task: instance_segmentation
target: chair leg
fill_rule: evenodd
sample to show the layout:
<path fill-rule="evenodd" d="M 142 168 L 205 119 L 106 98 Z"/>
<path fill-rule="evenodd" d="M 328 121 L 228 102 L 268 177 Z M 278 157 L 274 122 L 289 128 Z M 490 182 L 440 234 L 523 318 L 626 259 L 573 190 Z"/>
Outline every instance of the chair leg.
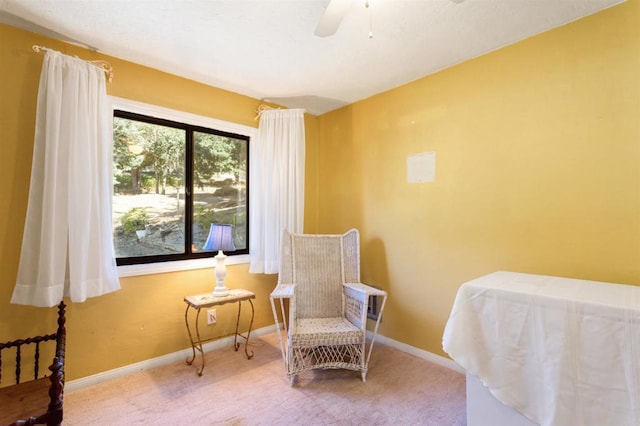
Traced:
<path fill-rule="evenodd" d="M 362 375 L 362 380 L 364 384 L 366 381 L 366 374 L 368 374 L 364 371 L 360 374 Z"/>
<path fill-rule="evenodd" d="M 289 384 L 292 388 L 295 382 L 296 376 L 297 375 L 294 375 L 289 377 Z"/>

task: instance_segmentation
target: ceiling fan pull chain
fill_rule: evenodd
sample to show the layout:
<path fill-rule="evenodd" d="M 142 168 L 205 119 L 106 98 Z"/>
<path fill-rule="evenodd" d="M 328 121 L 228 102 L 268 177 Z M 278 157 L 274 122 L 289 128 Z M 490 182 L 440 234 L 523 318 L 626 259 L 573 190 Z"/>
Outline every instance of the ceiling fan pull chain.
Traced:
<path fill-rule="evenodd" d="M 369 1 L 367 0 L 365 0 L 365 6 L 368 10 L 369 8 L 370 27 L 369 32 L 369 37 L 370 39 L 373 38 L 372 23 L 372 13 L 370 9 Z"/>

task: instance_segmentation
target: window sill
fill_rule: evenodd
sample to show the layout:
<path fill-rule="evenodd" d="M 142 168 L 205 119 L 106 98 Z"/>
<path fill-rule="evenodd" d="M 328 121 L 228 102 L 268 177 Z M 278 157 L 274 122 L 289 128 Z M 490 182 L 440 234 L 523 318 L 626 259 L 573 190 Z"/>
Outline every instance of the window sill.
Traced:
<path fill-rule="evenodd" d="M 120 278 L 126 277 L 174 272 L 208 268 L 213 268 L 216 262 L 214 258 L 206 258 L 204 259 L 197 259 L 178 261 L 163 262 L 150 264 L 128 265 L 118 266 L 118 274 Z M 250 255 L 244 255 L 230 256 L 226 258 L 225 265 L 231 265 L 249 263 L 250 259 Z"/>

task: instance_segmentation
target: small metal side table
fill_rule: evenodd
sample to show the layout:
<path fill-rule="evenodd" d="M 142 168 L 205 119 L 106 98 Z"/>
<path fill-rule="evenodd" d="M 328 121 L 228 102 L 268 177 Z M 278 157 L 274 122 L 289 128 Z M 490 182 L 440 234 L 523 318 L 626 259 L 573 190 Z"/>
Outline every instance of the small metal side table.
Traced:
<path fill-rule="evenodd" d="M 234 348 L 236 352 L 241 345 L 238 341 L 238 337 L 245 339 L 245 354 L 247 359 L 251 359 L 254 355 L 253 351 L 248 352 L 247 347 L 254 318 L 254 307 L 252 301 L 255 297 L 254 293 L 250 291 L 242 289 L 230 289 L 227 296 L 213 296 L 209 293 L 186 296 L 184 299 L 187 305 L 185 312 L 185 322 L 191 343 L 192 349 L 192 355 L 186 361 L 188 365 L 192 365 L 196 357 L 196 349 L 201 355 L 202 362 L 197 374 L 201 376 L 205 364 L 202 344 L 220 338 L 220 337 L 205 339 L 201 338 L 199 330 L 199 318 L 201 309 L 231 303 L 238 303 L 238 311 L 234 336 Z M 251 318 L 246 336 L 238 332 L 242 302 L 247 300 L 251 307 Z M 189 311 L 191 307 L 196 311 L 195 320 L 195 340 L 189 324 Z"/>

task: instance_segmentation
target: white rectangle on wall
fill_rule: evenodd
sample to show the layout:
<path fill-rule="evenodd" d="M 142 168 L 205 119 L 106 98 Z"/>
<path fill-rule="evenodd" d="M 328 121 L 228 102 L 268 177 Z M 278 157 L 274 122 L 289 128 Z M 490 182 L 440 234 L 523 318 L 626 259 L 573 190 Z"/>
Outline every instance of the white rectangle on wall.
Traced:
<path fill-rule="evenodd" d="M 408 156 L 407 159 L 407 179 L 408 183 L 414 183 L 435 182 L 435 163 L 436 153 L 432 151 L 430 152 L 425 152 Z"/>

